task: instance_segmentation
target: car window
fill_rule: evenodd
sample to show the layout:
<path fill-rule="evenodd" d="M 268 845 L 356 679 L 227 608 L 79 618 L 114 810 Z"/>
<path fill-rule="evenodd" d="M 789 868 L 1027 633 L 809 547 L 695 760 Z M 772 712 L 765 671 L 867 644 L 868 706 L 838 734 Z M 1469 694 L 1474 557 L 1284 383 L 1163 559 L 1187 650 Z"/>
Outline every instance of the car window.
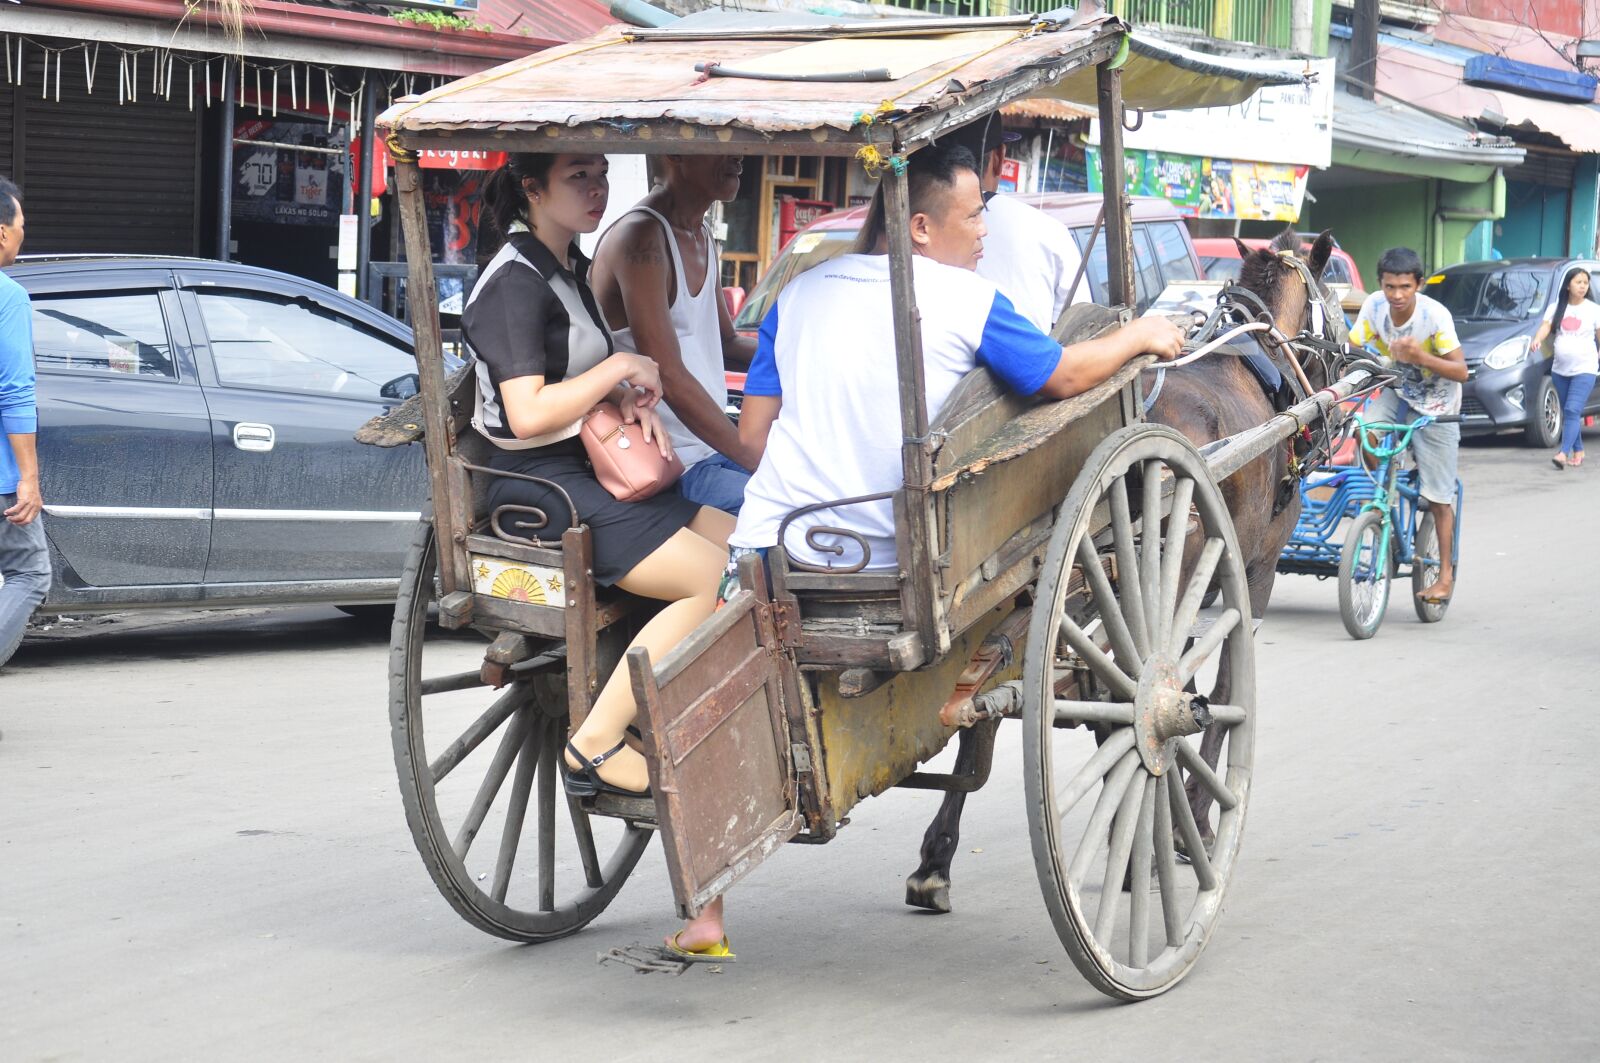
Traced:
<path fill-rule="evenodd" d="M 37 368 L 45 371 L 62 370 L 172 379 L 177 377 L 172 348 L 158 293 L 149 291 L 71 295 L 40 294 L 32 297 L 34 341 Z"/>
<path fill-rule="evenodd" d="M 415 391 L 416 362 L 409 349 L 311 301 L 261 292 L 202 290 L 196 293 L 218 377 L 223 384 L 289 391 L 317 392 L 358 399 L 406 398 Z"/>
<path fill-rule="evenodd" d="M 1337 256 L 1331 256 L 1320 279 L 1326 284 L 1352 284 L 1353 280 L 1348 263 L 1343 259 Z"/>
<path fill-rule="evenodd" d="M 1155 255 L 1160 267 L 1163 285 L 1176 281 L 1198 279 L 1190 253 L 1190 245 L 1180 224 L 1176 222 L 1149 223 L 1147 230 L 1155 250 Z"/>
<path fill-rule="evenodd" d="M 735 328 L 753 330 L 758 328 L 783 288 L 795 277 L 821 263 L 848 252 L 857 238 L 858 230 L 828 230 L 801 233 L 792 240 L 756 286 L 734 321 Z"/>
<path fill-rule="evenodd" d="M 1242 267 L 1242 260 L 1237 258 L 1230 258 L 1225 257 L 1206 257 L 1201 259 L 1204 272 L 1205 279 L 1210 280 L 1230 281 L 1235 280 L 1239 277 Z"/>
<path fill-rule="evenodd" d="M 1093 301 L 1102 305 L 1107 304 L 1108 270 L 1106 261 L 1104 231 L 1097 234 L 1092 252 L 1086 255 L 1085 276 L 1089 284 Z M 1086 226 L 1073 228 L 1071 231 L 1081 255 L 1087 246 L 1093 229 Z"/>
<path fill-rule="evenodd" d="M 1440 301 L 1456 320 L 1521 321 L 1542 312 L 1547 302 L 1550 278 L 1548 269 L 1529 267 L 1513 267 L 1488 271 L 1447 272 L 1427 286 L 1427 294 Z"/>

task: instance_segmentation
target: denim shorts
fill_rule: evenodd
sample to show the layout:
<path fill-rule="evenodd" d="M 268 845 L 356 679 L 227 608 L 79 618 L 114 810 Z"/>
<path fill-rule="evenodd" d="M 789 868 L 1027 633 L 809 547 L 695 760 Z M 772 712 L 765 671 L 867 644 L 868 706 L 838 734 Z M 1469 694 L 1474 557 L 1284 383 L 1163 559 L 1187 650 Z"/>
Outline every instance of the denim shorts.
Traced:
<path fill-rule="evenodd" d="M 1420 493 L 1427 501 L 1450 505 L 1455 504 L 1458 475 L 1457 459 L 1460 437 L 1460 425 L 1455 423 L 1443 424 L 1435 422 L 1418 429 L 1411 438 L 1411 450 L 1417 466 L 1420 480 Z M 1361 416 L 1364 421 L 1408 424 L 1421 416 L 1393 390 L 1386 389 L 1375 395 Z"/>

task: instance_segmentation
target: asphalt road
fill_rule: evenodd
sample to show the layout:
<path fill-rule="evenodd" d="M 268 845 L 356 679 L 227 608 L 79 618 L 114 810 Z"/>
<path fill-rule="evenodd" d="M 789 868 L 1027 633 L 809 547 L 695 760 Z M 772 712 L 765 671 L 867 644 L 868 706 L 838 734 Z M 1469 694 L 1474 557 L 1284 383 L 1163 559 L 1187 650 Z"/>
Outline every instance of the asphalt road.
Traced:
<path fill-rule="evenodd" d="M 1385 627 L 1367 644 L 1343 635 L 1333 583 L 1285 576 L 1259 639 L 1260 720 L 1255 787 L 1241 864 L 1222 923 L 1194 974 L 1167 996 L 1129 1007 L 1110 1004 L 1082 982 L 1055 939 L 1034 878 L 1022 793 L 1018 728 L 1005 728 L 992 783 L 969 802 L 950 916 L 915 914 L 900 899 L 936 795 L 899 791 L 865 803 L 833 845 L 782 850 L 731 897 L 729 927 L 741 959 L 721 973 L 641 977 L 594 961 L 606 947 L 657 938 L 674 924 L 659 848 L 654 846 L 612 907 L 582 935 L 537 947 L 510 946 L 465 926 L 431 887 L 404 825 L 391 756 L 385 702 L 386 634 L 325 609 L 127 623 L 26 646 L 0 679 L 0 1052 L 4 1060 L 332 1059 L 863 1060 L 983 1059 L 1592 1060 L 1600 1054 L 1593 888 L 1600 870 L 1592 752 L 1600 738 L 1591 602 L 1600 597 L 1592 534 L 1600 508 L 1600 467 L 1556 473 L 1539 453 L 1494 445 L 1463 451 L 1468 491 L 1461 590 L 1442 625 L 1418 624 L 1399 584 Z"/>

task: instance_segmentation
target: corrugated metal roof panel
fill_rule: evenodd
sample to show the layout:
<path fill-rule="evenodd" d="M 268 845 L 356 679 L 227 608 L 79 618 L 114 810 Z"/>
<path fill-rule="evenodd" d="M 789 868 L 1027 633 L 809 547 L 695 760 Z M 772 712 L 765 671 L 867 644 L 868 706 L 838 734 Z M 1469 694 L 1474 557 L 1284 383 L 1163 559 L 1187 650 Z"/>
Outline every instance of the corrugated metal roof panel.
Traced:
<path fill-rule="evenodd" d="M 480 0 L 476 17 L 503 32 L 520 33 L 544 40 L 572 41 L 588 37 L 618 21 L 610 15 L 607 6 L 594 0 Z"/>

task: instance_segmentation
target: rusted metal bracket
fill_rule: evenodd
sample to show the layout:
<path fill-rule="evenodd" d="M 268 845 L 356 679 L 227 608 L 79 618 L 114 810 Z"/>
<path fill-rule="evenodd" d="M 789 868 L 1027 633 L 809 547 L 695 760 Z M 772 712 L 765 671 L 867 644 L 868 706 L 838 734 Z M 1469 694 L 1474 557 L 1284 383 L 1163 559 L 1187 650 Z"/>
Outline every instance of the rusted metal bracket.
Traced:
<path fill-rule="evenodd" d="M 1030 609 L 1018 609 L 1013 612 L 984 640 L 958 679 L 956 687 L 940 711 L 940 721 L 946 726 L 969 727 L 986 717 L 974 711 L 974 695 L 996 672 L 1011 665 L 1014 658 L 1014 647 L 1024 636 L 1031 614 Z"/>
<path fill-rule="evenodd" d="M 734 958 L 729 956 L 718 957 L 689 955 L 674 951 L 664 946 L 654 946 L 635 943 L 625 947 L 614 947 L 597 955 L 597 964 L 615 963 L 628 967 L 641 974 L 664 973 L 678 976 L 695 966 L 705 966 L 709 974 L 721 974 L 723 964 L 734 962 Z"/>
<path fill-rule="evenodd" d="M 777 600 L 758 606 L 764 622 L 770 625 L 780 647 L 785 650 L 793 649 L 799 646 L 801 639 L 801 625 L 797 602 L 783 600 Z"/>

